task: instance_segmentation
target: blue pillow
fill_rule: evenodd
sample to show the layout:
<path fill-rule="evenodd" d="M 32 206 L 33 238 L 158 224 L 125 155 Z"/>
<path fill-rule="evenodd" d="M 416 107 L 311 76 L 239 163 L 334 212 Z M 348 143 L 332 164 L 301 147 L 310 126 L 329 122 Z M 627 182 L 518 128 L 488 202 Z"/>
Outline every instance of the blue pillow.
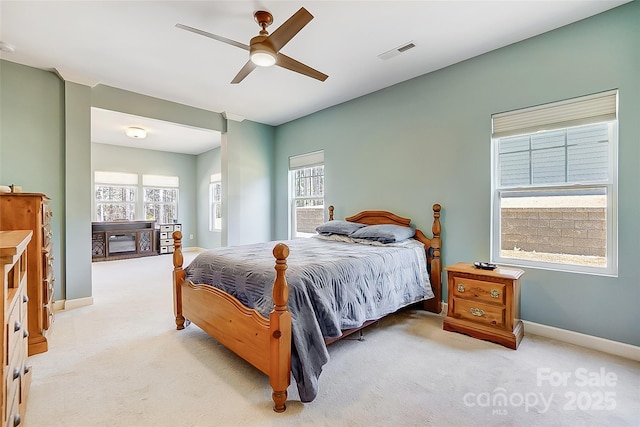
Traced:
<path fill-rule="evenodd" d="M 402 241 L 412 237 L 415 235 L 415 228 L 389 224 L 380 224 L 378 225 L 373 225 L 364 227 L 357 230 L 350 235 L 351 238 L 356 239 L 363 239 L 381 242 L 384 243 L 394 243 Z"/>
<path fill-rule="evenodd" d="M 366 226 L 363 224 L 341 220 L 331 220 L 315 228 L 319 234 L 325 235 L 329 235 L 333 234 L 344 235 L 348 236 L 355 231 Z"/>

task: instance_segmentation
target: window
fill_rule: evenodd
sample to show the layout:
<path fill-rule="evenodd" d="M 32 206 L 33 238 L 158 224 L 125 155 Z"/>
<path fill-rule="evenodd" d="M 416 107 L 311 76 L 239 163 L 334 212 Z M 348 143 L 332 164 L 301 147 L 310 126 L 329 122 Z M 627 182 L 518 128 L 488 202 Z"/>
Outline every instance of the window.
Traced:
<path fill-rule="evenodd" d="M 308 237 L 316 233 L 315 228 L 324 222 L 324 151 L 319 151 L 298 156 L 294 156 L 289 159 L 291 217 L 290 226 L 291 238 Z"/>
<path fill-rule="evenodd" d="M 143 207 L 146 220 L 154 220 L 158 223 L 163 224 L 168 224 L 177 222 L 178 216 L 178 196 L 179 178 L 175 176 L 147 175 L 143 175 Z"/>
<path fill-rule="evenodd" d="M 112 172 L 95 171 L 94 177 L 95 187 L 95 203 L 96 221 L 101 222 L 108 222 L 122 220 L 135 220 L 136 203 L 138 179 L 138 175 L 130 173 Z"/>
<path fill-rule="evenodd" d="M 209 214 L 209 231 L 220 231 L 222 227 L 222 199 L 221 174 L 210 174 L 209 195 L 209 201 L 210 205 Z"/>
<path fill-rule="evenodd" d="M 616 209 L 617 179 L 617 90 L 556 103 L 494 115 L 492 119 L 493 128 L 492 233 L 492 261 L 502 263 L 567 271 L 609 275 L 617 275 L 617 232 Z"/>

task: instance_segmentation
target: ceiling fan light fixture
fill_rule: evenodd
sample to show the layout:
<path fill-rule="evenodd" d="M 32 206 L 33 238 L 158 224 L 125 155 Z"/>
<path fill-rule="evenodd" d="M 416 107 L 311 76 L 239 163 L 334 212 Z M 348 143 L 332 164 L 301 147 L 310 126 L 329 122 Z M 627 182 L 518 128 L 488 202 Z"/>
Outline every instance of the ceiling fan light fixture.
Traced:
<path fill-rule="evenodd" d="M 272 52 L 266 49 L 260 48 L 252 49 L 250 57 L 252 62 L 256 65 L 262 67 L 266 67 L 273 66 L 276 62 L 276 55 Z"/>
<path fill-rule="evenodd" d="M 126 135 L 131 138 L 138 139 L 142 139 L 146 138 L 147 134 L 146 130 L 142 128 L 138 127 L 128 127 L 125 131 Z"/>

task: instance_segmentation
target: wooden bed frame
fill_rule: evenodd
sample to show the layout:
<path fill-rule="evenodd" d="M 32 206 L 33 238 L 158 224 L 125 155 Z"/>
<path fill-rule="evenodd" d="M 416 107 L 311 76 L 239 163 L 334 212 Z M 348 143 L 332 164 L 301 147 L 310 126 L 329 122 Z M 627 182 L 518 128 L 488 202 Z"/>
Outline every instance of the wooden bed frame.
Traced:
<path fill-rule="evenodd" d="M 286 410 L 287 390 L 290 384 L 291 370 L 291 315 L 287 307 L 289 290 L 285 275 L 289 249 L 284 243 L 277 243 L 273 250 L 276 274 L 273 289 L 274 308 L 268 320 L 254 309 L 248 308 L 234 297 L 212 286 L 186 282 L 183 267 L 182 234 L 179 230 L 173 233 L 175 245 L 173 256 L 174 312 L 177 329 L 181 330 L 193 322 L 214 338 L 268 376 L 273 390 L 274 411 L 281 412 Z M 423 232 L 417 229 L 415 238 L 425 245 L 425 255 L 430 267 L 430 280 L 435 297 L 419 304 L 426 310 L 439 314 L 441 310 L 442 287 L 441 243 L 440 204 L 433 204 L 432 238 L 428 238 Z M 386 211 L 364 211 L 344 219 L 370 225 L 379 224 L 392 224 L 408 226 L 411 220 Z M 341 338 L 361 329 L 361 328 L 344 331 Z M 333 219 L 333 206 L 329 206 L 329 220 Z M 338 339 L 330 339 L 327 343 Z M 361 327 L 366 327 L 371 321 Z"/>

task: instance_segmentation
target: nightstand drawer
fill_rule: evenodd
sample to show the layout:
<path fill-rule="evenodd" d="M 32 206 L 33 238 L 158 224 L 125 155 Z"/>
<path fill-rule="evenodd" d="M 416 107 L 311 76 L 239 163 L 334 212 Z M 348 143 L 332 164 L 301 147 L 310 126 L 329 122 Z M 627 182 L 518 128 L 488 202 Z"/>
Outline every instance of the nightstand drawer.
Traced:
<path fill-rule="evenodd" d="M 457 297 L 472 299 L 489 303 L 505 305 L 505 286 L 504 284 L 482 281 L 461 277 L 454 277 L 454 295 Z"/>
<path fill-rule="evenodd" d="M 505 324 L 505 307 L 487 304 L 481 302 L 459 298 L 455 298 L 453 302 L 454 305 L 453 312 L 454 317 L 501 328 L 503 328 Z"/>

